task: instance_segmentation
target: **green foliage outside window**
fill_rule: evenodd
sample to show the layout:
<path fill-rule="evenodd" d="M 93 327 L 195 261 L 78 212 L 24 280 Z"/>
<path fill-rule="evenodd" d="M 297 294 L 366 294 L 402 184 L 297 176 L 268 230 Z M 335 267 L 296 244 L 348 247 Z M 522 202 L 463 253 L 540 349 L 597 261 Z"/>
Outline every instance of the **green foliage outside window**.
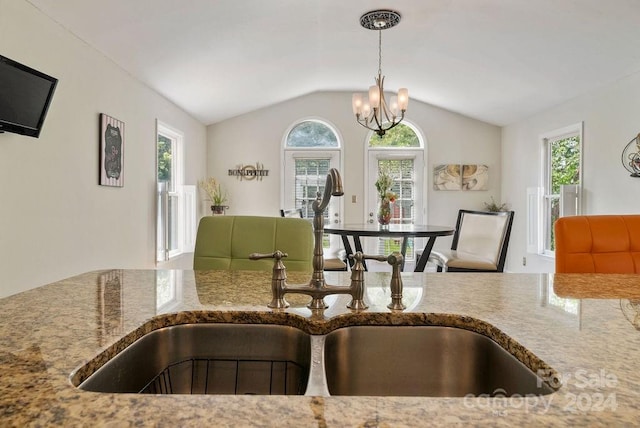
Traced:
<path fill-rule="evenodd" d="M 158 182 L 166 182 L 171 180 L 172 156 L 172 140 L 159 134 L 158 138 L 157 149 L 157 160 L 158 164 L 157 168 L 158 172 Z"/>
<path fill-rule="evenodd" d="M 418 137 L 412 128 L 401 123 L 385 133 L 385 135 L 381 138 L 376 134 L 372 135 L 369 141 L 369 147 L 420 147 L 420 143 Z"/>
<path fill-rule="evenodd" d="M 338 141 L 335 132 L 325 124 L 318 121 L 308 120 L 298 124 L 288 133 L 286 145 L 288 147 L 296 147 L 300 148 L 305 147 L 338 147 Z"/>
<path fill-rule="evenodd" d="M 580 181 L 580 145 L 578 136 L 574 136 L 567 138 L 552 142 L 551 147 L 551 194 L 560 194 L 560 185 L 578 184 Z"/>
<path fill-rule="evenodd" d="M 549 171 L 550 175 L 549 180 L 550 196 L 546 203 L 549 228 L 545 248 L 555 252 L 555 237 L 553 225 L 560 215 L 560 194 L 562 185 L 571 185 L 580 183 L 580 140 L 578 135 L 573 136 L 549 142 L 549 158 L 550 166 Z"/>

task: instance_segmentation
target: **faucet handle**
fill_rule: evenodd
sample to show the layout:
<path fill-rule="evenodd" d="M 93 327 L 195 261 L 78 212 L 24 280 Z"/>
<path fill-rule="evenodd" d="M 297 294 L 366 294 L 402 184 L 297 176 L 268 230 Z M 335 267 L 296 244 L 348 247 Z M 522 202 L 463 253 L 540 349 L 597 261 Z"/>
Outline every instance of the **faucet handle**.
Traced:
<path fill-rule="evenodd" d="M 404 310 L 406 307 L 402 301 L 403 284 L 400 272 L 404 258 L 402 254 L 398 252 L 394 252 L 385 258 L 392 267 L 392 275 L 390 283 L 391 295 L 392 301 L 387 307 L 393 310 Z"/>
<path fill-rule="evenodd" d="M 350 278 L 351 280 L 350 287 L 352 298 L 351 302 L 347 306 L 348 308 L 356 310 L 363 310 L 369 308 L 364 301 L 364 291 L 365 287 L 364 280 L 364 272 L 365 270 L 363 261 L 366 256 L 358 250 L 355 254 L 349 256 L 349 258 L 355 260 L 354 266 L 351 269 L 351 274 Z"/>
<path fill-rule="evenodd" d="M 273 265 L 271 286 L 272 296 L 272 301 L 267 305 L 269 308 L 280 309 L 288 308 L 289 304 L 284 298 L 284 292 L 286 280 L 286 269 L 281 259 L 287 257 L 288 253 L 284 253 L 277 249 L 274 253 L 253 253 L 248 256 L 252 260 L 257 260 L 261 259 L 272 258 L 275 260 Z"/>
<path fill-rule="evenodd" d="M 382 262 L 387 261 L 388 257 L 389 256 L 379 255 L 363 255 L 363 258 Z"/>
<path fill-rule="evenodd" d="M 264 259 L 271 258 L 275 259 L 272 272 L 272 282 L 278 281 L 282 281 L 286 280 L 286 268 L 282 261 L 282 258 L 288 257 L 288 254 L 283 252 L 277 249 L 274 253 L 252 253 L 249 255 L 249 259 L 254 260 Z"/>
<path fill-rule="evenodd" d="M 398 252 L 394 252 L 387 256 L 384 256 L 384 260 L 388 262 L 397 272 L 399 274 L 404 258 L 402 254 Z"/>
<path fill-rule="evenodd" d="M 281 252 L 280 250 L 276 250 L 275 252 L 271 253 L 252 253 L 249 255 L 249 259 L 254 260 L 256 260 L 268 258 L 273 258 L 277 260 L 278 261 L 282 259 L 283 258 L 288 257 L 288 254 L 286 253 Z"/>
<path fill-rule="evenodd" d="M 351 269 L 353 271 L 364 271 L 365 269 L 364 264 L 364 260 L 374 260 L 383 262 L 387 260 L 387 256 L 372 255 L 368 255 L 364 254 L 360 251 L 358 251 L 352 255 L 349 255 L 348 258 L 356 261 Z"/>
<path fill-rule="evenodd" d="M 351 269 L 352 273 L 352 278 L 353 276 L 353 272 L 356 271 L 365 271 L 363 262 L 364 258 L 364 254 L 360 251 L 357 251 L 356 253 L 348 255 L 348 258 L 355 261 Z"/>

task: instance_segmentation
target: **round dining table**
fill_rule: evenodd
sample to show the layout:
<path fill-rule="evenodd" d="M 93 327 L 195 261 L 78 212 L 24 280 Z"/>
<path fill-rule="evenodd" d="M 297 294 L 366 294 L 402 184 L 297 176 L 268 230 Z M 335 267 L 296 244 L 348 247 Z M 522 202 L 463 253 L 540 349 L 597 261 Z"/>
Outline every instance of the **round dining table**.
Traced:
<path fill-rule="evenodd" d="M 347 257 L 354 254 L 354 252 L 348 237 L 351 236 L 354 243 L 355 251 L 363 251 L 360 237 L 381 237 L 402 238 L 401 252 L 403 256 L 403 261 L 402 268 L 404 268 L 404 259 L 406 255 L 407 246 L 409 238 L 428 238 L 419 260 L 417 260 L 414 272 L 423 272 L 434 244 L 437 237 L 454 235 L 455 228 L 448 226 L 422 225 L 414 224 L 391 224 L 384 226 L 374 223 L 352 224 L 343 224 L 337 223 L 324 226 L 324 233 L 340 235 L 342 240 Z"/>

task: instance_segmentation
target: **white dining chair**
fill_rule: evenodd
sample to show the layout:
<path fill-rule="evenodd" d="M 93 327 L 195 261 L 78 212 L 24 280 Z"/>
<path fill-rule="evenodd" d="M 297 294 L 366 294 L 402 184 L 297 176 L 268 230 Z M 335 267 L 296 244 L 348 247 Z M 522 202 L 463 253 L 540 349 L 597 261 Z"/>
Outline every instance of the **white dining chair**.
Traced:
<path fill-rule="evenodd" d="M 429 262 L 434 263 L 438 272 L 503 272 L 514 214 L 514 211 L 496 212 L 490 212 L 466 210 L 459 210 L 456 226 L 451 249 L 442 251 L 432 251 L 429 257 Z"/>

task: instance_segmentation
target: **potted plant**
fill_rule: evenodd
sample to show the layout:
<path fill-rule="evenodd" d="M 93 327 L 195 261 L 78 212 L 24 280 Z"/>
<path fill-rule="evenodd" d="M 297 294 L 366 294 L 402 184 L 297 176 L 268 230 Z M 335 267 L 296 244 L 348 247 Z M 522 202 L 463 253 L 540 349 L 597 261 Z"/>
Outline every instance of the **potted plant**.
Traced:
<path fill-rule="evenodd" d="M 208 178 L 198 182 L 199 186 L 207 195 L 212 204 L 211 207 L 212 212 L 214 215 L 218 214 L 224 214 L 225 210 L 229 207 L 225 205 L 228 199 L 226 191 L 222 187 L 220 183 L 213 177 Z"/>
<path fill-rule="evenodd" d="M 500 204 L 496 203 L 493 197 L 491 197 L 491 202 L 487 203 L 488 202 L 484 202 L 485 207 L 487 211 L 492 212 L 499 212 L 508 211 L 510 206 L 506 203 L 504 203 Z"/>

